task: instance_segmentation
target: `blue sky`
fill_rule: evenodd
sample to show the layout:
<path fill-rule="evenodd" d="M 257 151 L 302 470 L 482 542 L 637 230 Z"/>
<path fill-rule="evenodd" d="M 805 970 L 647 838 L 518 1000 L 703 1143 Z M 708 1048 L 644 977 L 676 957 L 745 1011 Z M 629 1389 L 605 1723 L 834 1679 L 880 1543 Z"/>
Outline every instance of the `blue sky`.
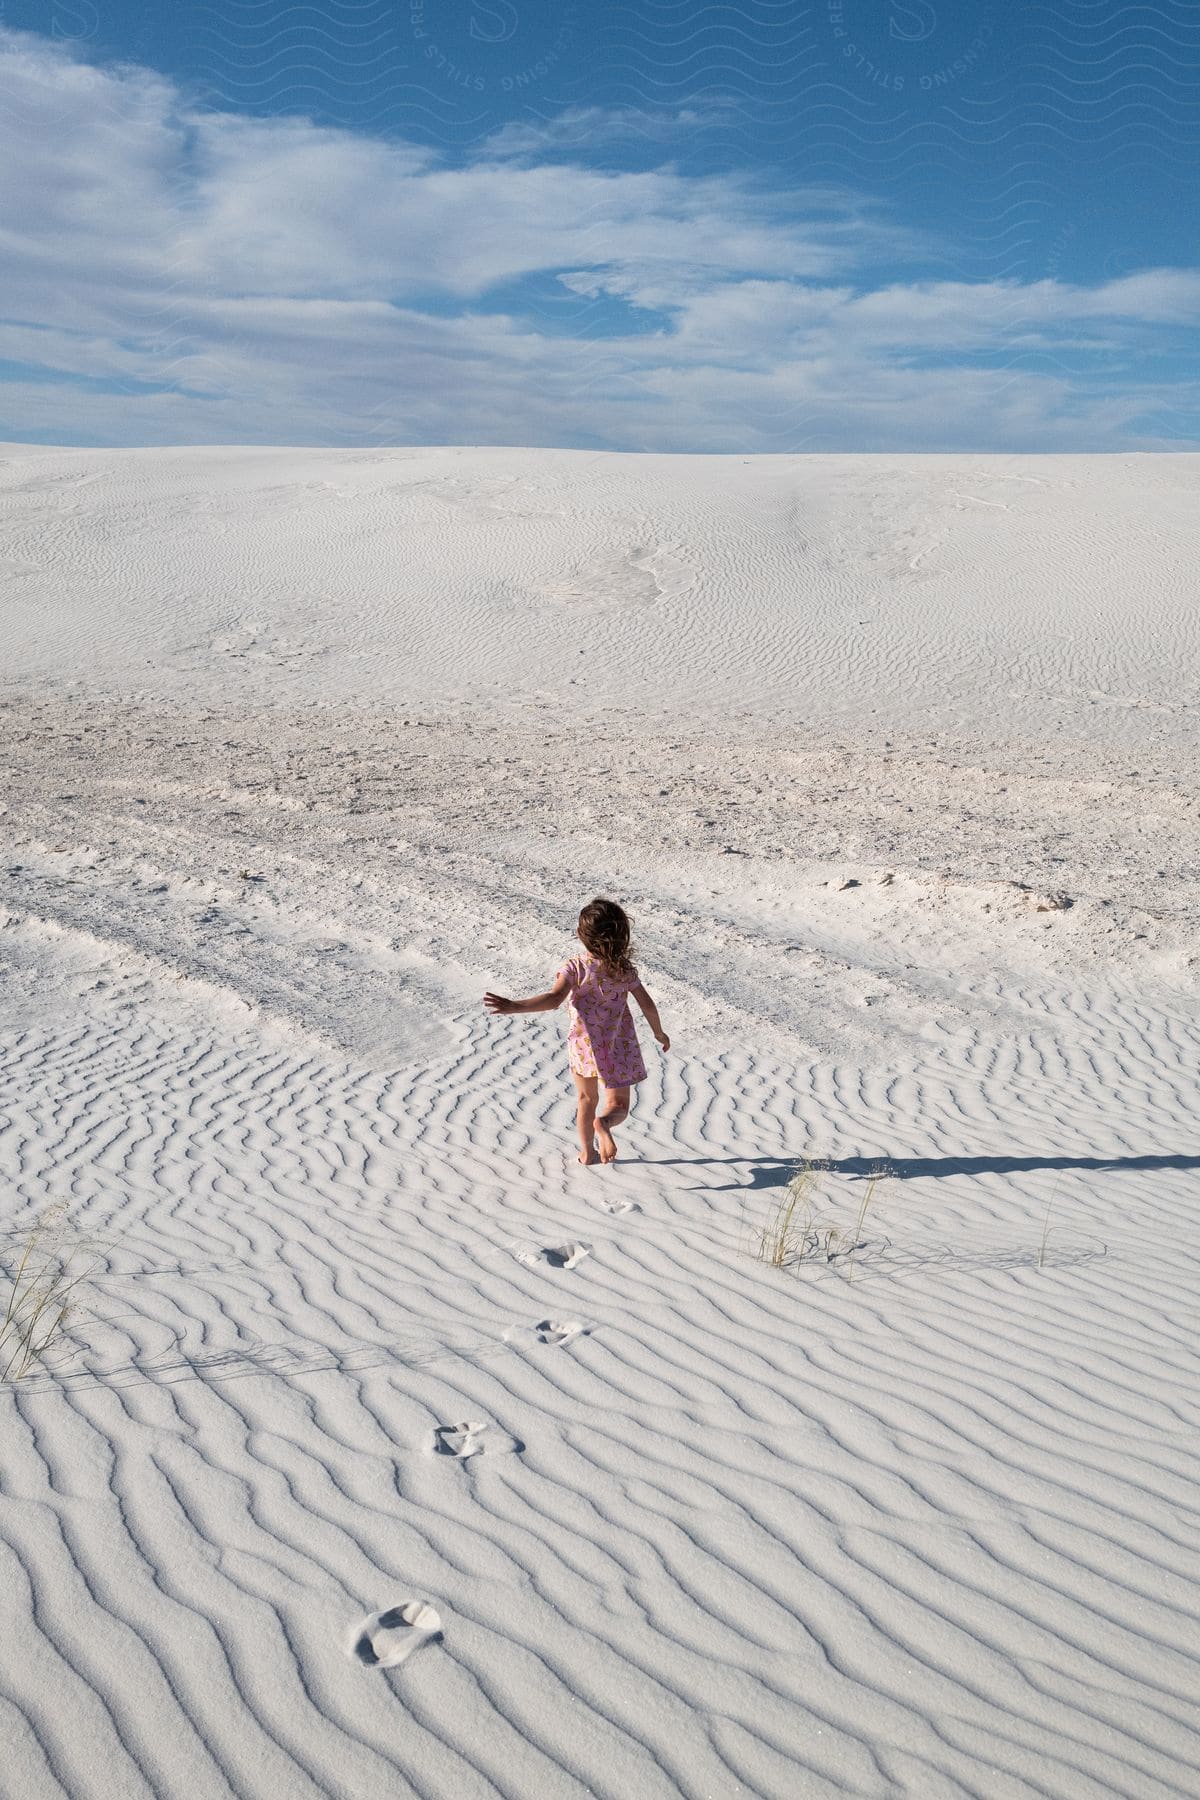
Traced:
<path fill-rule="evenodd" d="M 1200 251 L 1195 194 L 1200 130 L 1200 9 L 1192 4 L 1065 0 L 1025 6 L 978 0 L 820 0 L 816 5 L 502 0 L 178 0 L 6 0 L 0 24 L 0 438 L 81 445 L 510 443 L 669 451 L 1104 451 L 1200 448 Z"/>

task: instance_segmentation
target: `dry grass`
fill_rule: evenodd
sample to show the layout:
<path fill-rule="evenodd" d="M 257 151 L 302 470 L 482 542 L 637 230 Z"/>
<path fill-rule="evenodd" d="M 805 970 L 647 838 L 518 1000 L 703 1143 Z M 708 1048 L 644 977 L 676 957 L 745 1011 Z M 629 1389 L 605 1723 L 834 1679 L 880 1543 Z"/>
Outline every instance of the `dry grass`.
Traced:
<path fill-rule="evenodd" d="M 84 1247 L 68 1238 L 64 1228 L 65 1206 L 50 1208 L 37 1219 L 25 1238 L 15 1268 L 3 1268 L 3 1278 L 8 1284 L 6 1310 L 0 1322 L 0 1382 L 17 1382 L 59 1337 L 70 1314 L 73 1292 L 92 1267 L 77 1268 L 77 1259 Z"/>
<path fill-rule="evenodd" d="M 812 1162 L 804 1161 L 794 1172 L 765 1223 L 755 1229 L 753 1254 L 776 1269 L 791 1266 L 804 1258 L 811 1235 L 813 1214 L 812 1201 L 819 1171 Z"/>
<path fill-rule="evenodd" d="M 1050 1224 L 1052 1208 L 1057 1194 L 1059 1182 L 1057 1178 L 1052 1187 L 1046 1210 L 1036 1266 L 1041 1270 L 1045 1264 L 1048 1241 L 1051 1231 L 1056 1228 Z"/>
<path fill-rule="evenodd" d="M 871 1205 L 878 1185 L 886 1172 L 882 1166 L 877 1166 L 872 1171 L 867 1181 L 858 1213 L 853 1236 L 848 1255 L 848 1279 L 853 1282 L 856 1255 L 861 1243 L 861 1233 L 868 1209 Z"/>
<path fill-rule="evenodd" d="M 872 1170 L 865 1187 L 853 1229 L 849 1231 L 818 1209 L 820 1176 L 827 1171 L 822 1164 L 806 1160 L 799 1164 L 765 1221 L 752 1227 L 750 1249 L 756 1259 L 776 1269 L 796 1268 L 807 1262 L 845 1263 L 848 1280 L 853 1281 L 857 1254 L 862 1245 L 863 1225 L 886 1169 L 881 1165 Z"/>

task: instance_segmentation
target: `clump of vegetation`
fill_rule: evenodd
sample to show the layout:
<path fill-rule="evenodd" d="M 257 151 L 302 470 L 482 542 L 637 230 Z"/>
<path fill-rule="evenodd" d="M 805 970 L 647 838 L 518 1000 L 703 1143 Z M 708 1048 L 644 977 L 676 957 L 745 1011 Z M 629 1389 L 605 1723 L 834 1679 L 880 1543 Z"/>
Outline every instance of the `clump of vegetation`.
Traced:
<path fill-rule="evenodd" d="M 754 1253 L 757 1259 L 777 1269 L 792 1266 L 805 1257 L 812 1233 L 813 1210 L 812 1203 L 818 1172 L 814 1164 L 804 1160 L 793 1174 L 767 1219 L 754 1233 Z"/>
<path fill-rule="evenodd" d="M 873 1169 L 866 1182 L 853 1229 L 849 1231 L 819 1209 L 819 1181 L 825 1166 L 806 1159 L 799 1164 L 764 1222 L 752 1228 L 751 1251 L 755 1258 L 777 1269 L 796 1268 L 807 1262 L 844 1263 L 848 1280 L 852 1281 L 866 1216 L 886 1171 L 882 1164 Z"/>
<path fill-rule="evenodd" d="M 74 1290 L 90 1271 L 91 1264 L 81 1269 L 76 1265 L 81 1246 L 68 1240 L 64 1229 L 65 1205 L 56 1206 L 42 1213 L 29 1230 L 14 1269 L 4 1266 L 3 1273 L 8 1288 L 6 1309 L 0 1323 L 0 1382 L 19 1381 L 62 1333 L 70 1313 Z"/>
<path fill-rule="evenodd" d="M 856 1254 L 862 1243 L 862 1231 L 867 1212 L 874 1199 L 876 1188 L 887 1172 L 881 1164 L 872 1169 L 866 1184 L 855 1224 L 853 1241 L 849 1250 L 849 1261 L 848 1265 L 849 1279 L 853 1280 Z"/>
<path fill-rule="evenodd" d="M 1058 1227 L 1051 1226 L 1051 1213 L 1057 1193 L 1059 1184 L 1057 1178 L 1052 1186 L 1046 1210 L 1036 1265 L 1038 1269 L 1044 1268 L 1046 1260 L 1048 1243 L 1051 1232 Z"/>

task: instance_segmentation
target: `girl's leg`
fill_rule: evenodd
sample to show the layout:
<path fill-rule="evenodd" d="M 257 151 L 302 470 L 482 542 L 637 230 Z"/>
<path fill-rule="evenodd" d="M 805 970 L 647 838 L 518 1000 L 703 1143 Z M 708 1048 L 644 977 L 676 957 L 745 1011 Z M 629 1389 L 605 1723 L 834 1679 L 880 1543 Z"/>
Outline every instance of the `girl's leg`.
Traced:
<path fill-rule="evenodd" d="M 628 1086 L 605 1088 L 605 1108 L 595 1119 L 595 1133 L 599 1148 L 601 1162 L 607 1163 L 616 1159 L 617 1149 L 611 1132 L 628 1117 L 630 1102 L 630 1090 Z"/>
<path fill-rule="evenodd" d="M 594 1137 L 594 1125 L 598 1094 L 598 1082 L 595 1076 L 588 1077 L 572 1071 L 577 1091 L 577 1124 L 581 1149 L 578 1161 L 587 1165 L 596 1161 Z"/>

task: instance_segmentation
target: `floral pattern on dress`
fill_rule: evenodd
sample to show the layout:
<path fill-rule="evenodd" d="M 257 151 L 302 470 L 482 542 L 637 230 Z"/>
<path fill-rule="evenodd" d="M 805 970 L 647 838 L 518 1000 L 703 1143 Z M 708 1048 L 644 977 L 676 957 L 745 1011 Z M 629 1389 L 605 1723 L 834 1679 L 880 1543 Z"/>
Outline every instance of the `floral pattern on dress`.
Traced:
<path fill-rule="evenodd" d="M 608 1088 L 624 1087 L 646 1079 L 646 1070 L 628 1002 L 629 992 L 641 982 L 635 967 L 619 973 L 608 970 L 589 954 L 571 959 L 559 968 L 554 979 L 566 978 L 570 986 L 570 1026 L 568 1034 L 569 1067 L 577 1074 L 597 1077 Z"/>

